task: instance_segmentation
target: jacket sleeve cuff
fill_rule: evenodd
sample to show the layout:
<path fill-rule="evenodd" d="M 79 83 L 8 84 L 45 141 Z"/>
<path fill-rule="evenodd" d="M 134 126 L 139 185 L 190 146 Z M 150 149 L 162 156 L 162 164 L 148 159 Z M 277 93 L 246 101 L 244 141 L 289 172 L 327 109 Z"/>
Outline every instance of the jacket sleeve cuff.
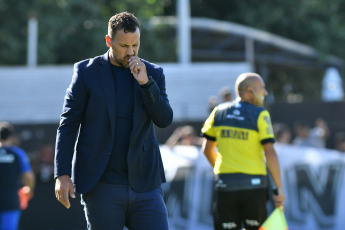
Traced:
<path fill-rule="evenodd" d="M 140 85 L 141 88 L 149 88 L 153 83 L 154 82 L 151 76 L 148 76 L 148 80 L 149 79 L 147 83 Z"/>

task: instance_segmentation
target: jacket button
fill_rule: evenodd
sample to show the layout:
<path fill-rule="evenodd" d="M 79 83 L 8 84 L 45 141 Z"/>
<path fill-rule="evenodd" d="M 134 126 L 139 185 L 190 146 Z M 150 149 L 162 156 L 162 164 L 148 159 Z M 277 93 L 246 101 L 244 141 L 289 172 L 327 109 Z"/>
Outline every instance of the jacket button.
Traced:
<path fill-rule="evenodd" d="M 110 156 L 112 154 L 110 152 L 106 155 Z"/>

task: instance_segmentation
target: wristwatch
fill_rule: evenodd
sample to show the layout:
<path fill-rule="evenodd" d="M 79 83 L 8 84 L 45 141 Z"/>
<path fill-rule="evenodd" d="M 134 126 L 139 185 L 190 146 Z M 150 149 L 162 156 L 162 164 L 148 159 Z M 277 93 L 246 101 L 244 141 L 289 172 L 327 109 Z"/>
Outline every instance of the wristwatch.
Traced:
<path fill-rule="evenodd" d="M 149 78 L 148 82 L 147 82 L 144 84 L 140 85 L 141 88 L 148 88 L 152 85 L 154 81 L 151 76 L 148 76 L 148 80 Z"/>

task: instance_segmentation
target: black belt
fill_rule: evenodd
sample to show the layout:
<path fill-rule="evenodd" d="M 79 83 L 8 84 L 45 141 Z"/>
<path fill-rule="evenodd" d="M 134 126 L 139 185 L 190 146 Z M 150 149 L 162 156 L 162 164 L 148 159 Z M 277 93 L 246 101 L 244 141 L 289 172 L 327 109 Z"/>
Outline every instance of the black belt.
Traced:
<path fill-rule="evenodd" d="M 215 177 L 215 190 L 218 191 L 232 191 L 243 190 L 256 189 L 267 188 L 268 184 L 268 180 L 266 175 L 254 175 L 238 173 L 231 173 L 227 174 L 216 174 Z"/>

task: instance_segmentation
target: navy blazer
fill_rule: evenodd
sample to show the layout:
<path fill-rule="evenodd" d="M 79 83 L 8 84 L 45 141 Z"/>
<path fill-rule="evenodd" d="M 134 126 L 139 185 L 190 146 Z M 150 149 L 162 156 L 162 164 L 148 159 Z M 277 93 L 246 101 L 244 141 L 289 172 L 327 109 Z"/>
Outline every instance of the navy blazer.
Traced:
<path fill-rule="evenodd" d="M 62 175 L 70 175 L 78 193 L 85 193 L 91 190 L 99 180 L 107 165 L 112 148 L 115 129 L 116 103 L 121 103 L 121 98 L 115 98 L 114 82 L 108 52 L 101 56 L 79 62 L 74 65 L 74 72 L 70 86 L 67 90 L 56 138 L 55 172 L 55 178 Z M 156 188 L 166 180 L 158 142 L 155 133 L 153 125 L 163 128 L 171 124 L 173 117 L 173 112 L 166 93 L 164 72 L 161 67 L 141 59 L 146 66 L 147 74 L 153 78 L 154 82 L 149 88 L 141 88 L 138 82 L 134 80 L 134 97 L 133 126 L 130 137 L 128 156 L 128 178 L 130 187 L 139 192 L 144 192 Z"/>

